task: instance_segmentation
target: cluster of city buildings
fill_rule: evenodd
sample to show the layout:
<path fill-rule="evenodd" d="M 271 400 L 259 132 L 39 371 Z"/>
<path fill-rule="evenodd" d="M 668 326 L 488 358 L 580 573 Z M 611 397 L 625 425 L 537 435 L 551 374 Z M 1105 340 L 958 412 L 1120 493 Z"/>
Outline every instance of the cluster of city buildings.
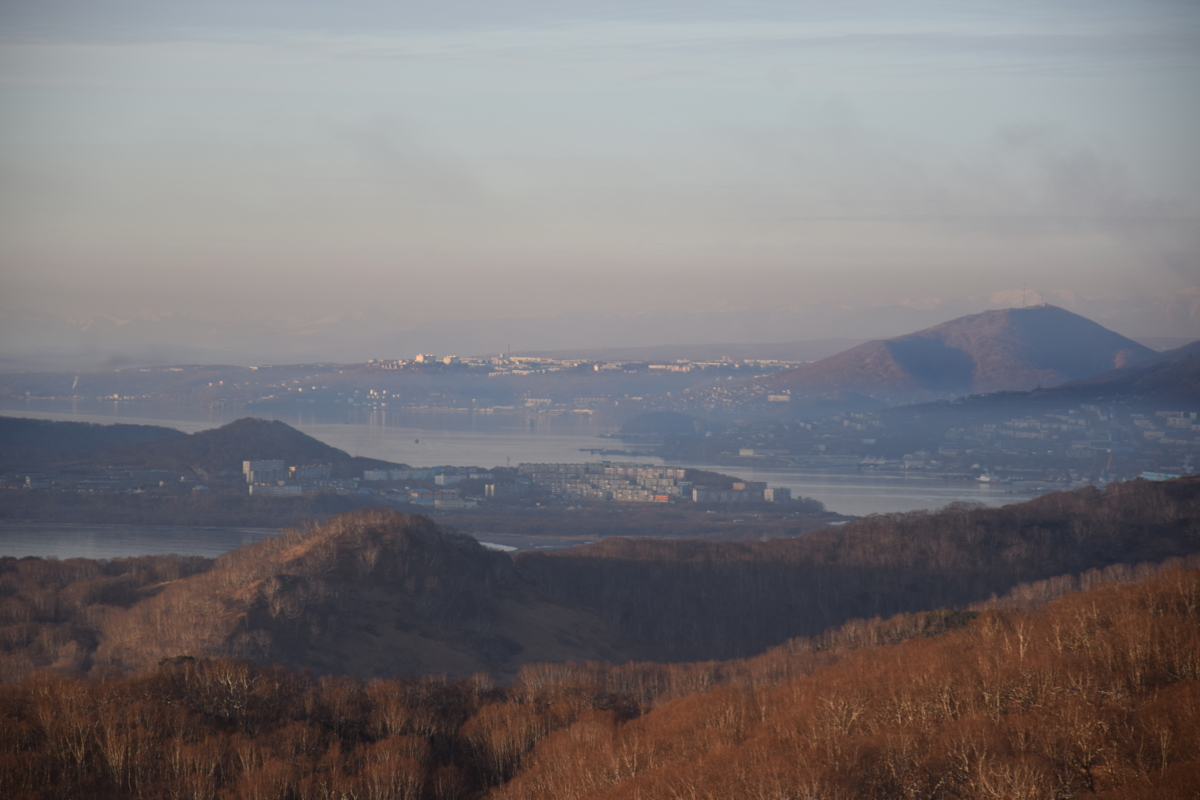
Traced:
<path fill-rule="evenodd" d="M 791 500 L 789 489 L 768 489 L 765 483 L 734 482 L 732 489 L 713 489 L 695 485 L 687 479 L 687 468 L 628 463 L 591 462 L 587 463 L 523 463 L 518 466 L 519 474 L 529 479 L 533 487 L 560 498 L 588 500 L 611 500 L 621 502 L 653 502 L 664 503 L 682 501 L 723 503 L 740 502 L 786 502 Z"/>
<path fill-rule="evenodd" d="M 332 464 L 318 464 L 287 466 L 284 460 L 276 459 L 243 461 L 243 471 L 248 487 L 249 494 L 259 496 L 296 496 L 321 490 L 334 489 L 355 489 L 355 480 L 336 480 L 332 478 Z"/>
<path fill-rule="evenodd" d="M 399 481 L 410 480 L 427 480 L 435 478 L 439 473 L 437 468 L 423 468 L 419 469 L 409 468 L 401 468 L 386 470 L 366 470 L 363 474 L 363 480 L 367 482 Z"/>
<path fill-rule="evenodd" d="M 1196 412 L 1162 411 L 1147 414 L 1089 405 L 1083 405 L 1066 413 L 1051 413 L 1036 417 L 1015 418 L 946 431 L 946 440 L 987 449 L 1003 449 L 1015 451 L 1058 452 L 1071 459 L 1090 459 L 1101 453 L 1127 452 L 1157 461 L 1177 459 L 1200 450 L 1200 427 Z"/>
<path fill-rule="evenodd" d="M 660 361 L 574 359 L 559 359 L 541 356 L 524 356 L 502 355 L 491 357 L 461 357 L 454 355 L 422 354 L 415 355 L 413 359 L 371 360 L 367 362 L 368 369 L 391 370 L 437 366 L 455 366 L 478 370 L 487 369 L 489 377 L 538 375 L 583 368 L 598 372 L 635 372 L 643 370 L 667 373 L 681 373 L 721 371 L 755 371 L 770 372 L 799 365 L 807 362 L 785 361 L 770 359 L 725 359 L 700 361 L 684 359 Z"/>
<path fill-rule="evenodd" d="M 816 422 L 756 422 L 722 432 L 694 444 L 689 450 L 677 448 L 665 454 L 672 458 L 725 459 L 736 456 L 739 463 L 765 462 L 774 465 L 935 473 L 947 478 L 1063 486 L 1093 484 L 1144 477 L 1192 474 L 1194 464 L 1200 461 L 1200 413 L 1182 410 L 1140 411 L 1118 404 L 1082 404 L 1038 414 L 1014 414 L 1001 403 L 940 411 L 932 407 L 916 415 L 902 410 L 879 412 L 847 412 Z"/>
<path fill-rule="evenodd" d="M 790 489 L 782 487 L 769 488 L 765 482 L 755 482 L 735 481 L 730 489 L 716 489 L 696 487 L 692 489 L 692 501 L 699 503 L 724 503 L 757 502 L 786 503 L 790 502 L 792 498 Z"/>
<path fill-rule="evenodd" d="M 1144 439 L 1172 446 L 1187 446 L 1200 444 L 1200 423 L 1197 412 L 1169 411 L 1160 411 L 1155 414 L 1156 419 L 1152 421 L 1144 415 L 1137 414 L 1133 415 L 1133 423 L 1141 432 Z"/>
<path fill-rule="evenodd" d="M 451 488 L 443 489 L 432 489 L 418 488 L 408 492 L 407 501 L 415 505 L 435 508 L 441 510 L 449 510 L 476 507 L 477 501 L 461 497 L 459 490 Z"/>
<path fill-rule="evenodd" d="M 415 505 L 449 510 L 474 507 L 478 502 L 473 499 L 463 497 L 460 490 L 453 487 L 465 481 L 484 481 L 485 496 L 497 496 L 486 490 L 495 486 L 489 482 L 495 480 L 494 473 L 446 466 L 424 468 L 403 468 L 384 470 L 366 470 L 363 474 L 363 482 L 433 481 L 435 488 L 413 488 L 405 487 L 401 493 L 405 500 Z"/>
<path fill-rule="evenodd" d="M 82 473 L 73 470 L 69 473 L 44 473 L 24 474 L 14 483 L 5 478 L 2 485 L 30 490 L 62 489 L 86 493 L 137 493 L 169 487 L 173 488 L 189 483 L 189 478 L 176 471 L 153 469 L 134 469 L 122 470 L 112 468 Z M 192 485 L 192 491 L 207 492 L 208 488 L 201 485 Z"/>
<path fill-rule="evenodd" d="M 686 469 L 639 464 L 617 464 L 606 462 L 587 463 L 523 463 L 518 466 L 518 473 L 530 479 L 534 486 L 556 497 L 577 499 L 612 500 L 626 502 L 666 502 L 683 497 L 691 489 L 691 483 L 686 480 Z"/>

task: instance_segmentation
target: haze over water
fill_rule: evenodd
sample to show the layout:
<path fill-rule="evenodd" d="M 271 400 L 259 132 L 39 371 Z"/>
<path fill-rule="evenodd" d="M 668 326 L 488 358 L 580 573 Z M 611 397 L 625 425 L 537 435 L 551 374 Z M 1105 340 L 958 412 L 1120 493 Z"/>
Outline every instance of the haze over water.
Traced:
<path fill-rule="evenodd" d="M 603 460 L 663 463 L 661 458 L 617 455 L 599 456 L 584 451 L 591 449 L 625 449 L 620 440 L 595 437 L 605 431 L 582 423 L 530 428 L 522 419 L 497 415 L 439 414 L 403 415 L 406 423 L 419 416 L 426 425 L 378 425 L 332 422 L 315 415 L 294 415 L 281 420 L 319 440 L 351 454 L 419 466 L 456 465 L 488 468 L 530 462 L 577 462 Z M 852 467 L 824 473 L 812 470 L 685 464 L 792 489 L 792 493 L 820 500 L 829 510 L 855 516 L 940 508 L 951 502 L 966 501 L 995 506 L 1026 500 L 1043 492 L 1013 493 L 1006 487 L 966 481 L 947 481 L 923 475 L 859 473 Z M 161 425 L 191 432 L 217 427 L 245 414 L 213 414 L 206 410 L 156 405 L 75 402 L 76 412 L 61 409 L 63 404 L 27 403 L 23 400 L 0 403 L 0 414 L 85 422 Z"/>
<path fill-rule="evenodd" d="M 75 524 L 0 524 L 0 555 L 19 558 L 30 556 L 40 557 L 105 559 L 167 554 L 192 555 L 213 558 L 233 549 L 259 541 L 274 534 L 274 530 L 202 528 L 121 525 L 103 526 Z"/>

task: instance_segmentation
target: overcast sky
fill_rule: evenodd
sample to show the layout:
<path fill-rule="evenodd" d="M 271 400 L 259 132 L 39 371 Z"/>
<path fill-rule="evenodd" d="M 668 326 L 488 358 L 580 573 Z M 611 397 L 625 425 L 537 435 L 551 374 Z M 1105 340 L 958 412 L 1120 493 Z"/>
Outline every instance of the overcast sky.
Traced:
<path fill-rule="evenodd" d="M 802 306 L 845 298 L 918 304 L 1020 289 L 1109 297 L 1177 292 L 1200 283 L 1200 8 L 1195 0 L 939 2 L 350 2 L 8 1 L 0 7 L 0 305 L 88 315 L 178 311 L 210 317 L 342 314 L 357 308 L 393 310 L 414 319 Z"/>

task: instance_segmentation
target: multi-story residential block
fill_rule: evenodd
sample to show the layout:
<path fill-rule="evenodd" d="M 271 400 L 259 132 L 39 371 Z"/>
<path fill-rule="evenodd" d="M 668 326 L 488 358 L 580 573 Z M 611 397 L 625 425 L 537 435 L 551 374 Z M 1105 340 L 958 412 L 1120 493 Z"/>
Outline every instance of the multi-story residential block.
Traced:
<path fill-rule="evenodd" d="M 283 460 L 245 460 L 243 464 L 243 470 L 247 483 L 274 483 L 287 478 L 287 474 Z"/>
<path fill-rule="evenodd" d="M 293 466 L 288 468 L 290 480 L 303 481 L 327 480 L 332 477 L 332 466 L 329 464 L 313 464 L 315 465 Z"/>

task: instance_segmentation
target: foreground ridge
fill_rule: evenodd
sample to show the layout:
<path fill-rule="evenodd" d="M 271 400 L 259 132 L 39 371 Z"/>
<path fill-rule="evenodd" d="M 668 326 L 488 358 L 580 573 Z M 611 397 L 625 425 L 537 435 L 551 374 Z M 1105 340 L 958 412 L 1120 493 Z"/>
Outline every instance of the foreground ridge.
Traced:
<path fill-rule="evenodd" d="M 144 677 L 91 681 L 42 673 L 16 686 L 0 687 L 0 791 L 12 798 L 166 796 L 184 787 L 195 797 L 495 798 L 738 797 L 985 798 L 1059 797 L 1168 798 L 1194 796 L 1200 767 L 1200 569 L 1164 569 L 1139 584 L 1103 584 L 1085 593 L 1068 593 L 1036 612 L 1016 610 L 917 619 L 905 617 L 857 625 L 857 639 L 908 632 L 899 643 L 861 648 L 837 637 L 754 658 L 729 672 L 748 679 L 713 681 L 721 665 L 551 665 L 527 667 L 510 688 L 499 688 L 485 675 L 453 683 L 441 678 L 362 682 L 344 678 L 322 678 L 225 659 L 172 658 Z"/>

